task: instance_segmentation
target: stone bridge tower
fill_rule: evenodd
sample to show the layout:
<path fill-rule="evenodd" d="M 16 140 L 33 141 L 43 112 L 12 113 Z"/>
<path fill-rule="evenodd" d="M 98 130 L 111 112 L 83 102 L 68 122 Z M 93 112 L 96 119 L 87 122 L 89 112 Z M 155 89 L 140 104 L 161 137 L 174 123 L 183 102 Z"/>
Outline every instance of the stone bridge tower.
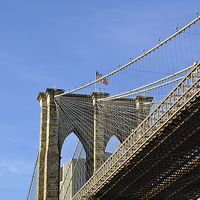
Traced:
<path fill-rule="evenodd" d="M 107 123 L 113 123 L 113 119 L 116 119 L 116 112 L 111 113 L 107 111 L 105 104 L 101 104 L 96 100 L 110 96 L 106 93 L 100 93 L 94 92 L 90 95 L 74 94 L 65 94 L 58 96 L 65 91 L 61 89 L 46 89 L 45 93 L 41 92 L 36 96 L 40 104 L 40 135 L 37 174 L 37 200 L 59 200 L 60 166 L 60 155 L 62 146 L 67 136 L 72 132 L 74 132 L 82 143 L 84 148 L 86 152 L 86 168 L 88 176 L 87 179 L 104 163 L 104 154 L 107 143 L 112 134 L 106 131 L 106 126 L 102 118 L 107 119 Z M 139 96 L 132 99 L 120 99 L 117 101 L 111 99 L 110 104 L 118 106 L 120 110 L 128 103 L 132 102 L 132 106 L 138 117 L 135 122 L 136 125 L 126 128 L 124 132 L 130 133 L 132 129 L 136 127 L 149 112 L 151 106 L 143 104 L 152 101 L 152 97 Z M 59 106 L 66 97 L 71 101 L 75 98 L 78 106 L 83 104 L 87 98 L 87 107 L 82 107 L 87 115 L 89 115 L 92 122 L 91 124 L 83 124 L 80 119 L 73 115 L 73 124 L 67 120 L 61 119 L 59 112 L 63 111 Z M 118 139 L 122 142 L 125 138 L 122 132 L 119 131 L 121 127 L 120 123 L 116 120 L 114 133 L 115 132 Z M 130 121 L 125 123 L 132 124 L 132 114 L 129 115 Z M 93 129 L 86 129 L 89 125 Z M 94 148 L 85 148 L 88 145 Z M 81 126 L 86 126 L 82 130 Z M 69 109 L 67 105 L 65 109 Z"/>

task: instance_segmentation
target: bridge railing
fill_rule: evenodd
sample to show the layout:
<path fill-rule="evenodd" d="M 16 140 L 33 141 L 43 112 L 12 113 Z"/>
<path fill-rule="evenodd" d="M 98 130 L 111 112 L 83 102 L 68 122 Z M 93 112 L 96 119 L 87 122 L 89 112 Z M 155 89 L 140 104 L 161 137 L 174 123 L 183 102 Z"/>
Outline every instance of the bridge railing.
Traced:
<path fill-rule="evenodd" d="M 105 184 L 107 180 L 113 177 L 122 167 L 124 163 L 128 164 L 129 158 L 135 156 L 137 152 L 141 151 L 141 146 L 147 145 L 145 144 L 156 136 L 155 133 L 165 125 L 182 107 L 200 92 L 200 62 L 196 62 L 193 67 L 188 73 L 177 85 L 160 103 L 153 111 L 130 135 L 119 147 L 110 157 L 97 171 L 76 194 L 73 198 L 73 200 L 78 200 L 83 199 L 89 197 L 94 194 Z"/>

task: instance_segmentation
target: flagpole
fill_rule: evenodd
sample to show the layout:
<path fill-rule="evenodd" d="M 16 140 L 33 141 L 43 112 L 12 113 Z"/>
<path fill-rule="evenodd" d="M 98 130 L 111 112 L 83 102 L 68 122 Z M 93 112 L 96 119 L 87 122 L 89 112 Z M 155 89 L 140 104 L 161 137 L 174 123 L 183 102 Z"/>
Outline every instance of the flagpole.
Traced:
<path fill-rule="evenodd" d="M 95 85 L 95 93 L 97 91 L 96 86 L 96 82 Z M 96 70 L 95 72 L 95 81 L 96 79 Z"/>

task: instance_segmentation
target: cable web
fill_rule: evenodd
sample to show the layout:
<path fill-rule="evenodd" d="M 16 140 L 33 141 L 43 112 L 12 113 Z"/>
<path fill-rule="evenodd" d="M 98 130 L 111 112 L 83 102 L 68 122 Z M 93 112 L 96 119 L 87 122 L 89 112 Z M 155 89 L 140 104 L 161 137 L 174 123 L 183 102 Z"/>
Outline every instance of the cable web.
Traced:
<path fill-rule="evenodd" d="M 149 113 L 152 103 L 152 97 L 148 97 L 142 96 L 134 98 L 127 98 L 115 99 L 108 101 L 96 101 L 93 95 L 99 95 L 99 93 L 94 93 L 90 95 L 67 94 L 61 97 L 57 97 L 56 100 L 57 109 L 59 114 L 59 125 L 60 129 L 59 136 L 60 146 L 62 146 L 65 138 L 72 132 L 76 134 L 79 139 L 77 146 L 72 159 L 65 163 L 61 168 L 62 174 L 60 190 L 60 199 L 70 199 L 91 176 L 96 168 L 96 171 L 117 148 L 119 144 L 123 142 L 128 136 Z M 105 93 L 101 95 L 107 96 Z M 108 146 L 108 142 L 111 144 Z M 106 147 L 108 151 L 106 153 Z"/>

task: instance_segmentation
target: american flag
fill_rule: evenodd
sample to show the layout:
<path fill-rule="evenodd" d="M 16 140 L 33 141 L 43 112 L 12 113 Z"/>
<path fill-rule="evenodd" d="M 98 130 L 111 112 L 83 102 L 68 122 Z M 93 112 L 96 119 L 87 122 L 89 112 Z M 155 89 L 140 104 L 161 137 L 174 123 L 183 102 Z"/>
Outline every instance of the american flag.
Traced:
<path fill-rule="evenodd" d="M 109 81 L 108 79 L 104 78 L 101 80 L 99 81 L 103 83 L 106 85 L 108 85 Z M 103 78 L 103 75 L 96 71 L 96 80 L 101 78 L 102 76 Z"/>

